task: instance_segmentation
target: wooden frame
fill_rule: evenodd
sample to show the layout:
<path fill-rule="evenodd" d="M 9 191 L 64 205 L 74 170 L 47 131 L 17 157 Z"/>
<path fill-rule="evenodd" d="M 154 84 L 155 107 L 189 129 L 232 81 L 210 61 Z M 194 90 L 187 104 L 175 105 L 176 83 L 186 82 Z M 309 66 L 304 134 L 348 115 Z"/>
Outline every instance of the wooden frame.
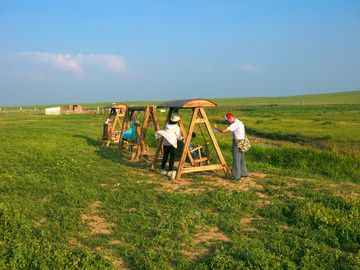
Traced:
<path fill-rule="evenodd" d="M 181 175 L 187 173 L 222 169 L 227 177 L 231 179 L 231 176 L 216 139 L 206 114 L 204 107 L 209 107 L 218 106 L 214 103 L 204 99 L 196 99 L 192 100 L 181 100 L 169 101 L 161 104 L 156 108 L 169 108 L 169 110 L 165 124 L 168 122 L 173 112 L 178 112 L 179 109 L 192 109 L 193 112 L 187 133 L 185 130 L 181 119 L 179 122 L 180 127 L 184 136 L 184 145 L 175 178 L 177 180 L 181 179 Z M 201 166 L 194 166 L 195 163 L 190 154 L 189 146 L 194 128 L 196 123 L 204 123 L 219 160 L 221 164 L 216 164 Z M 163 137 L 161 137 L 158 144 L 152 164 L 151 169 L 155 169 L 156 163 L 160 163 L 159 155 L 162 148 Z M 184 167 L 186 158 L 189 157 L 190 162 L 194 167 Z"/>
<path fill-rule="evenodd" d="M 141 132 L 137 132 L 137 137 L 138 139 L 136 144 L 131 147 L 131 150 L 136 150 L 135 154 L 132 157 L 133 160 L 139 160 L 141 156 L 147 149 L 145 142 L 147 128 L 149 127 L 149 124 L 153 124 L 156 131 L 160 130 L 160 126 L 159 124 L 155 106 L 146 105 L 148 106 L 127 106 L 124 118 L 124 122 L 123 122 L 121 134 L 123 134 L 126 128 L 129 128 L 129 123 L 132 119 L 136 118 L 136 112 L 144 111 L 144 117 L 141 128 Z M 118 150 L 120 151 L 124 150 L 124 141 L 121 135 L 120 137 Z"/>
<path fill-rule="evenodd" d="M 103 134 L 101 140 L 101 144 L 103 141 L 107 141 L 105 146 L 109 146 L 111 142 L 112 143 L 118 143 L 122 133 L 116 131 L 116 126 L 119 125 L 120 130 L 122 129 L 122 125 L 120 120 L 120 116 L 124 116 L 126 109 L 126 105 L 122 104 L 114 104 L 104 107 L 106 108 L 110 108 L 110 112 L 108 118 L 110 118 L 114 115 L 115 115 L 115 119 L 112 123 L 112 128 L 110 134 L 110 135 L 105 136 L 105 130 L 103 130 Z"/>

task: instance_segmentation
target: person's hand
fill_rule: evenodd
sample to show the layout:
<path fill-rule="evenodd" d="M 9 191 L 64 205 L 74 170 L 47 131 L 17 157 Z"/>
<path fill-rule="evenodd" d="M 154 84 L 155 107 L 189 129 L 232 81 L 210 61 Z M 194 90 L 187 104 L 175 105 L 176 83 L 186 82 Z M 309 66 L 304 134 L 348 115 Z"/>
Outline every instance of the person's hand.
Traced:
<path fill-rule="evenodd" d="M 217 124 L 213 124 L 214 128 L 218 129 L 216 128 L 218 128 Z"/>

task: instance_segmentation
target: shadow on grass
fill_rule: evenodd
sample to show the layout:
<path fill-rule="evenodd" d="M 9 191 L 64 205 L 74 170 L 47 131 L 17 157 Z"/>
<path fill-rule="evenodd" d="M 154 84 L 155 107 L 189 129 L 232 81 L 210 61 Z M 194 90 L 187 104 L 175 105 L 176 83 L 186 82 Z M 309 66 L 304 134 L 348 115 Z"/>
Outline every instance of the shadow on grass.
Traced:
<path fill-rule="evenodd" d="M 154 170 L 150 170 L 152 159 L 150 160 L 146 158 L 142 158 L 137 161 L 131 161 L 131 154 L 134 153 L 126 150 L 120 152 L 117 145 L 111 145 L 107 147 L 103 145 L 97 140 L 88 137 L 83 135 L 74 135 L 75 138 L 80 138 L 85 140 L 89 146 L 93 146 L 97 148 L 94 152 L 103 159 L 107 159 L 117 164 L 120 164 L 140 169 L 146 169 L 150 173 L 154 173 Z"/>
<path fill-rule="evenodd" d="M 246 130 L 248 134 L 263 138 L 274 140 L 289 141 L 289 142 L 305 144 L 303 143 L 309 143 L 325 141 L 329 139 L 329 137 L 327 136 L 314 138 L 308 137 L 303 136 L 299 134 L 280 134 L 276 132 L 274 133 L 269 133 L 263 132 L 250 128 L 247 127 Z"/>

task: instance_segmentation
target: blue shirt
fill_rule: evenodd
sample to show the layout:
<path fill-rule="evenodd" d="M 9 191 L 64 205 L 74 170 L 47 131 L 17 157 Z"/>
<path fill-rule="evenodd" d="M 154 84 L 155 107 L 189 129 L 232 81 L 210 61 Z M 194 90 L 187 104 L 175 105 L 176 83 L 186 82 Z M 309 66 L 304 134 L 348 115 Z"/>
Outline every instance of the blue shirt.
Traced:
<path fill-rule="evenodd" d="M 136 139 L 136 127 L 135 125 L 131 125 L 129 130 L 126 131 L 122 134 L 123 138 L 127 140 L 132 139 Z"/>
<path fill-rule="evenodd" d="M 196 151 L 195 151 L 191 153 L 192 158 L 195 158 L 196 154 Z M 189 144 L 189 149 L 193 148 L 192 147 L 191 141 Z"/>

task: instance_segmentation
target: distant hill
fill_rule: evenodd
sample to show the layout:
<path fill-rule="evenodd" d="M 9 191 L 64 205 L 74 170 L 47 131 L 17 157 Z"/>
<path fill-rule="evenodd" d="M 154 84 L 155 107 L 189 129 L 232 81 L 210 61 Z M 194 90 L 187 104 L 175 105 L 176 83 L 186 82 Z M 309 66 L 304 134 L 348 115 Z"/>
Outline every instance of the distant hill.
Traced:
<path fill-rule="evenodd" d="M 360 104 L 360 91 L 349 91 L 347 92 L 341 92 L 325 94 L 304 95 L 280 97 L 264 97 L 242 98 L 227 98 L 221 99 L 222 98 L 209 99 L 214 102 L 220 106 L 227 106 L 262 105 L 268 105 L 272 104 L 277 105 L 299 105 L 344 104 Z M 85 109 L 91 109 L 102 108 L 112 103 L 119 103 L 133 105 L 158 105 L 164 101 L 114 101 L 112 102 L 88 103 L 79 103 Z M 52 107 L 61 106 L 63 107 L 68 104 L 54 104 L 52 105 L 45 105 L 23 106 L 22 109 L 34 109 L 35 106 L 38 109 L 43 109 L 48 107 Z M 8 109 L 19 109 L 18 105 L 17 107 L 5 107 Z"/>
<path fill-rule="evenodd" d="M 352 91 L 348 92 L 342 92 L 325 94 L 307 95 L 292 96 L 282 97 L 265 97 L 241 98 L 209 99 L 219 105 L 267 105 L 272 104 L 285 105 L 304 105 L 309 104 L 313 105 L 318 104 L 360 104 L 360 91 Z M 120 101 L 116 103 L 121 103 L 135 105 L 158 105 L 164 101 L 139 101 L 135 102 L 129 101 Z M 104 103 L 95 103 L 81 104 L 83 108 L 92 108 L 103 107 L 110 104 L 110 102 Z"/>
<path fill-rule="evenodd" d="M 265 97 L 243 98 L 237 98 L 215 99 L 210 99 L 219 105 L 266 105 L 270 104 L 287 105 L 305 105 L 328 104 L 360 104 L 360 91 L 351 91 L 349 92 L 342 92 L 325 94 L 307 95 L 290 96 L 282 97 Z"/>

